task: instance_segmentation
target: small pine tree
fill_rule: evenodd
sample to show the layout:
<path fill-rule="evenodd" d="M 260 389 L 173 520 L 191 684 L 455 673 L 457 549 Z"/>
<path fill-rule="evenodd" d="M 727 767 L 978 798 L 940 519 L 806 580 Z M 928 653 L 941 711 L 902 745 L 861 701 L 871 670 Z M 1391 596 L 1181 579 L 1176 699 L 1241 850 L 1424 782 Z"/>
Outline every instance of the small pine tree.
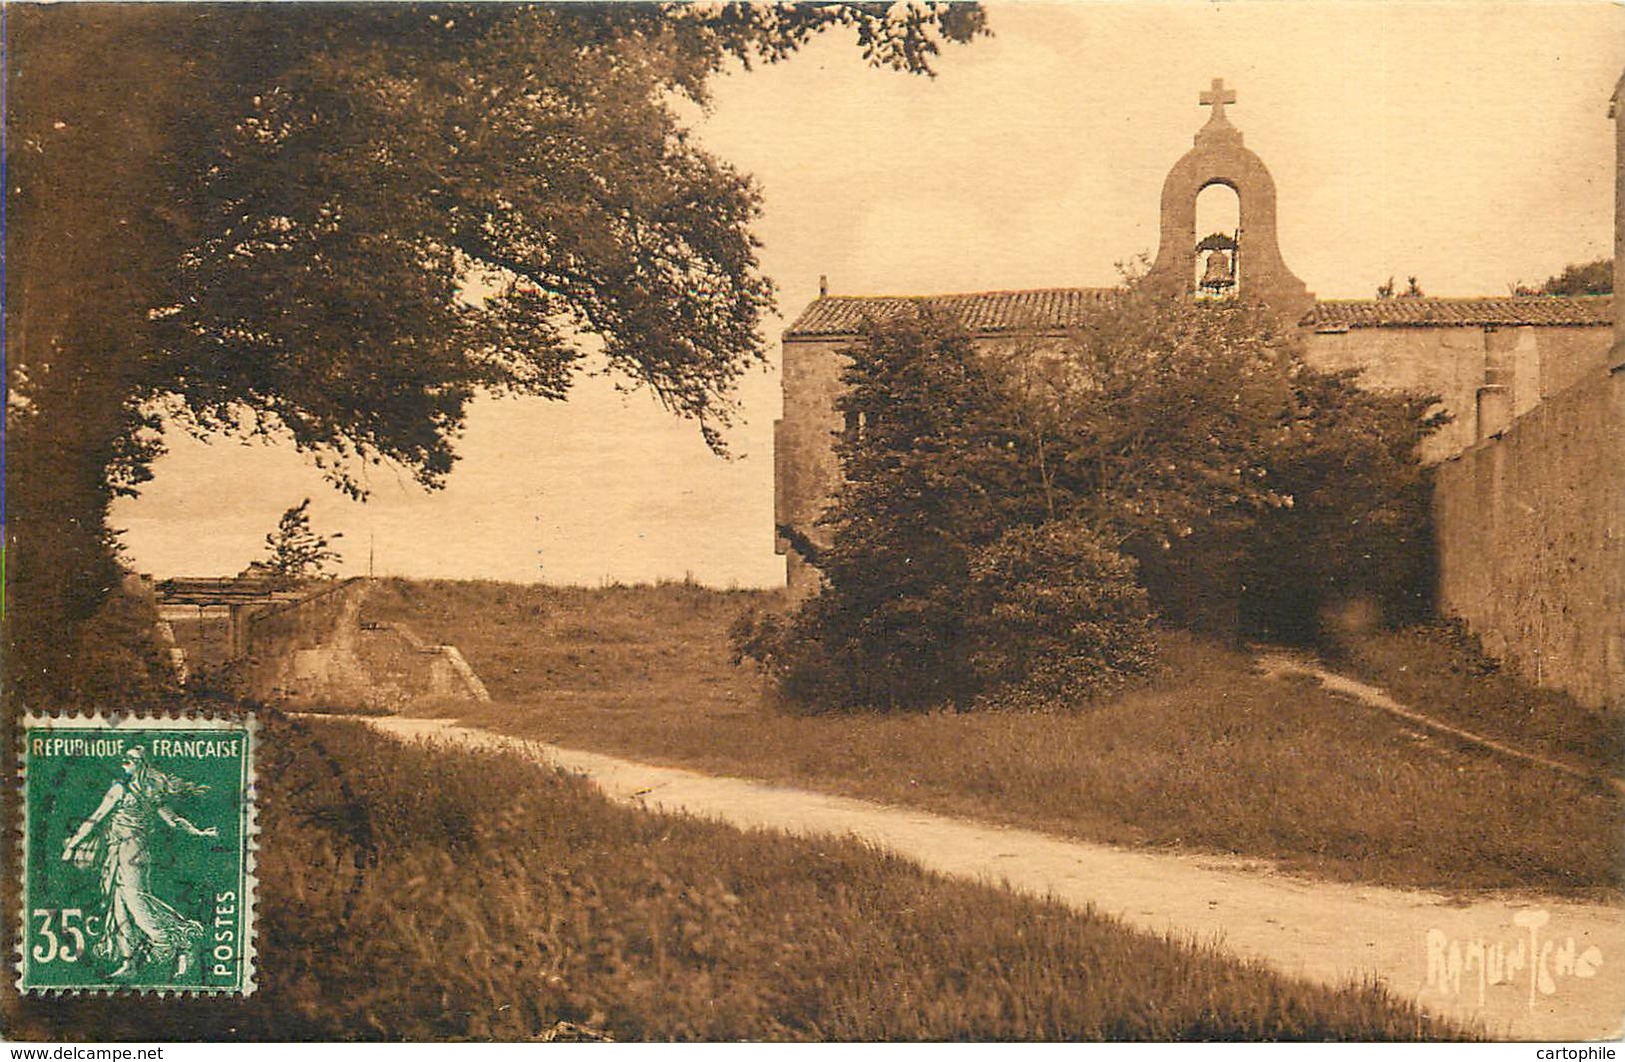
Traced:
<path fill-rule="evenodd" d="M 340 531 L 328 536 L 317 535 L 311 528 L 308 509 L 311 499 L 307 497 L 299 504 L 286 510 L 280 519 L 276 530 L 265 537 L 268 556 L 251 564 L 248 573 L 267 577 L 279 585 L 290 585 L 314 578 L 331 578 L 336 574 L 328 570 L 330 565 L 342 559 L 339 553 L 329 548 L 330 540 L 343 537 Z"/>

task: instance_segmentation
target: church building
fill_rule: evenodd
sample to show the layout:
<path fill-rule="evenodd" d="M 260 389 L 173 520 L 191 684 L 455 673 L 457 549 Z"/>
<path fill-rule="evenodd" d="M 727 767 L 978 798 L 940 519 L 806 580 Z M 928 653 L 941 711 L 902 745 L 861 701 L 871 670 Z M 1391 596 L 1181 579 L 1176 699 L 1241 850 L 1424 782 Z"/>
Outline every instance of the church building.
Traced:
<path fill-rule="evenodd" d="M 1217 79 L 1198 101 L 1212 110 L 1190 149 L 1173 166 L 1162 185 L 1159 251 L 1144 281 L 1173 293 L 1260 301 L 1301 330 L 1307 359 L 1319 369 L 1361 368 L 1363 386 L 1439 394 L 1452 422 L 1424 444 L 1423 461 L 1447 465 L 1495 442 L 1548 401 L 1607 379 L 1614 395 L 1620 382 L 1610 296 L 1395 297 L 1320 301 L 1284 262 L 1277 241 L 1277 197 L 1273 178 L 1225 112 L 1238 96 Z M 954 316 L 985 346 L 1063 337 L 1084 324 L 1104 289 L 1052 288 L 941 295 L 841 296 L 822 291 L 783 334 L 783 414 L 775 426 L 775 519 L 792 589 L 810 590 L 818 577 L 792 547 L 793 537 L 824 538 L 816 523 L 840 481 L 833 443 L 844 426 L 834 403 L 841 389 L 842 350 L 861 337 L 865 322 L 923 302 Z M 1577 695 L 1592 705 L 1617 704 L 1625 670 L 1625 643 L 1617 616 L 1605 632 L 1587 626 L 1559 631 L 1542 619 L 1528 632 L 1530 608 L 1589 614 L 1621 610 L 1621 530 L 1610 516 L 1595 558 L 1583 548 L 1568 558 L 1583 568 L 1610 599 L 1553 605 L 1523 602 L 1509 619 L 1500 605 L 1452 600 L 1452 558 L 1442 556 L 1441 604 L 1465 616 L 1491 650 L 1545 682 L 1584 655 L 1589 675 Z M 1238 215 L 1233 232 L 1198 233 L 1197 201 L 1204 188 L 1223 185 L 1234 191 Z M 1443 498 L 1452 518 L 1482 523 L 1496 520 L 1488 486 L 1473 479 L 1474 505 Z M 1480 590 L 1480 557 L 1463 577 L 1469 596 L 1492 593 Z M 1467 535 L 1476 553 L 1505 547 L 1484 541 L 1481 526 Z M 1451 549 L 1451 527 L 1441 527 L 1441 550 Z M 1617 508 L 1619 499 L 1592 501 Z"/>

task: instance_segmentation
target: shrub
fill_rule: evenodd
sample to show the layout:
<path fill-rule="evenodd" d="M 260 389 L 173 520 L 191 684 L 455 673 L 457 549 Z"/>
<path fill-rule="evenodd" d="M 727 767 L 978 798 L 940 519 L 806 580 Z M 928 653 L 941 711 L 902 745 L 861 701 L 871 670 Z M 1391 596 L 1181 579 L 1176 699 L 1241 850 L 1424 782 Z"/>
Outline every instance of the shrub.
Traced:
<path fill-rule="evenodd" d="M 777 628 L 770 622 L 736 645 L 765 664 L 789 700 L 810 708 L 922 708 L 943 704 L 968 705 L 978 691 L 966 638 L 970 557 L 1024 517 L 1034 494 L 997 381 L 977 355 L 972 337 L 948 320 L 922 311 L 873 325 L 864 343 L 850 349 L 845 392 L 838 403 L 850 427 L 837 445 L 844 481 L 822 523 L 833 531 L 833 544 L 817 556 L 827 587 Z"/>
<path fill-rule="evenodd" d="M 69 659 L 71 667 L 69 703 L 81 708 L 110 707 L 154 707 L 179 699 L 181 692 L 177 675 L 157 637 L 158 612 L 150 591 L 141 588 L 136 578 L 127 576 L 77 632 L 77 646 Z"/>
<path fill-rule="evenodd" d="M 1288 444 L 1280 449 L 1269 470 L 1274 484 L 1293 504 L 1262 512 L 1247 536 L 1238 569 L 1242 584 L 1238 594 L 1242 621 L 1248 632 L 1291 641 L 1327 641 L 1324 617 L 1327 609 L 1362 601 L 1376 605 L 1377 615 L 1390 622 L 1414 621 L 1431 614 L 1434 556 L 1427 473 L 1416 457 L 1419 442 L 1445 418 L 1429 414 L 1432 397 L 1364 390 L 1353 372 L 1326 373 L 1302 367 L 1292 375 L 1294 413 Z"/>
<path fill-rule="evenodd" d="M 870 326 L 865 341 L 851 348 L 839 407 L 847 427 L 836 447 L 844 479 L 822 521 L 833 541 L 805 555 L 824 573 L 825 590 L 786 620 L 745 625 L 735 646 L 764 663 L 791 701 L 824 708 L 968 706 L 1000 689 L 1026 701 L 1099 693 L 1148 666 L 1145 600 L 1176 623 L 1221 634 L 1313 638 L 1326 608 L 1365 597 L 1404 617 L 1426 611 L 1429 544 L 1426 490 L 1415 448 L 1441 420 L 1429 415 L 1432 397 L 1361 390 L 1351 372 L 1323 373 L 1304 364 L 1296 336 L 1261 306 L 1168 299 L 1134 285 L 1103 300 L 1087 326 L 1067 338 L 983 351 L 957 323 L 922 308 Z M 786 527 L 787 540 L 809 543 L 811 536 Z M 1146 597 L 1130 594 L 1136 573 Z"/>
<path fill-rule="evenodd" d="M 759 617 L 744 621 L 735 632 L 736 652 L 760 660 L 790 702 L 809 709 L 970 707 L 984 694 L 1032 680 L 1034 697 L 1086 694 L 1137 669 L 1148 654 L 1144 598 L 1133 585 L 1133 567 L 1080 524 L 1036 530 L 1048 517 L 1043 468 L 1033 460 L 1021 414 L 1001 376 L 954 323 L 921 311 L 872 326 L 865 343 L 849 351 L 848 390 L 839 401 L 850 428 L 837 447 L 845 479 L 823 523 L 834 531 L 832 545 L 817 556 L 827 587 L 788 618 Z"/>
<path fill-rule="evenodd" d="M 970 593 L 977 606 L 969 622 L 972 668 L 983 690 L 1008 691 L 998 698 L 1004 703 L 1021 704 L 1096 696 L 1120 689 L 1131 676 L 1147 673 L 1156 658 L 1146 593 L 1135 580 L 1135 563 L 1112 549 L 1085 525 L 1053 521 L 1040 526 L 1015 528 L 975 556 L 970 567 Z"/>
<path fill-rule="evenodd" d="M 772 680 L 785 708 L 809 714 L 865 708 L 928 708 L 969 692 L 958 672 L 934 671 L 920 666 L 920 658 L 909 653 L 923 641 L 917 627 L 909 643 L 895 643 L 874 634 L 888 627 L 888 617 L 869 617 L 844 608 L 838 595 L 825 591 L 787 614 L 751 610 L 742 614 L 730 630 L 736 660 L 753 659 Z M 896 634 L 906 636 L 911 628 L 904 622 L 897 625 Z"/>
<path fill-rule="evenodd" d="M 1182 624 L 1219 633 L 1314 633 L 1317 613 L 1326 602 L 1368 593 L 1401 610 L 1426 576 L 1414 559 L 1425 554 L 1427 513 L 1415 448 L 1442 420 L 1427 415 L 1434 398 L 1361 389 L 1353 372 L 1322 373 L 1305 364 L 1298 337 L 1263 308 L 1242 302 L 1169 299 L 1132 285 L 1109 296 L 1048 362 L 1011 365 L 1026 377 L 1018 397 L 1027 431 L 1023 449 L 1043 464 L 1046 499 L 1056 515 L 1083 520 L 1104 532 L 1140 564 L 1140 578 L 1160 614 Z"/>

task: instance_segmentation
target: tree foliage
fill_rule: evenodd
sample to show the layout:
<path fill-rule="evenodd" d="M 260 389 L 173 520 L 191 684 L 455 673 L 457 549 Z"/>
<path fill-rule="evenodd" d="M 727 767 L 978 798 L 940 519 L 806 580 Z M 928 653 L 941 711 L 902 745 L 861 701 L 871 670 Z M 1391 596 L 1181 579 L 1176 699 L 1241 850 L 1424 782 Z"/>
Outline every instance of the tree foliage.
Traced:
<path fill-rule="evenodd" d="M 793 615 L 741 624 L 738 648 L 765 663 L 792 701 L 824 707 L 918 707 L 942 704 L 1075 702 L 1117 687 L 1152 664 L 1151 607 L 1173 622 L 1225 633 L 1312 638 L 1328 605 L 1369 597 L 1401 616 L 1425 607 L 1429 550 L 1426 484 L 1416 446 L 1439 422 L 1433 398 L 1361 389 L 1354 373 L 1317 371 L 1303 362 L 1296 334 L 1261 306 L 1166 297 L 1131 284 L 1103 299 L 1087 325 L 1063 340 L 990 345 L 984 350 L 952 321 L 923 312 L 876 324 L 851 356 L 839 408 L 856 428 L 836 445 L 845 478 L 825 517 L 833 542 L 815 558 L 827 585 Z"/>
<path fill-rule="evenodd" d="M 1613 289 L 1613 258 L 1604 258 L 1585 263 L 1567 265 L 1559 275 L 1549 277 L 1541 285 L 1531 285 L 1518 281 L 1509 284 L 1509 292 L 1516 297 L 1594 295 L 1611 294 Z"/>
<path fill-rule="evenodd" d="M 878 324 L 852 355 L 839 408 L 856 427 L 836 444 L 845 479 L 825 521 L 835 532 L 821 562 L 829 588 L 808 618 L 825 650 L 852 682 L 838 703 L 910 707 L 965 701 L 976 689 L 967 636 L 965 602 L 973 554 L 1019 520 L 1018 509 L 1032 497 L 1022 484 L 1027 472 L 995 396 L 999 384 L 977 357 L 970 336 L 945 319 L 919 315 Z"/>
<path fill-rule="evenodd" d="M 1446 421 L 1433 395 L 1366 390 L 1358 385 L 1358 371 L 1322 372 L 1301 367 L 1293 374 L 1291 438 L 1278 454 L 1270 471 L 1276 489 L 1293 504 L 1264 512 L 1246 537 L 1240 561 L 1239 620 L 1245 632 L 1304 642 L 1323 637 L 1328 608 L 1352 604 L 1375 607 L 1388 622 L 1414 621 L 1432 613 L 1435 572 L 1428 472 L 1416 456 L 1420 441 Z"/>
<path fill-rule="evenodd" d="M 837 444 L 844 480 L 824 520 L 834 534 L 818 560 L 827 586 L 786 621 L 773 616 L 739 628 L 738 648 L 764 663 L 792 702 L 811 708 L 971 706 L 984 694 L 1034 683 L 1029 692 L 1040 695 L 1093 690 L 1117 664 L 1139 667 L 1147 611 L 1128 562 L 1096 543 L 1089 529 L 1050 526 L 1041 535 L 1020 533 L 1048 520 L 1041 470 L 1031 457 L 1030 438 L 998 368 L 978 353 L 971 337 L 949 319 L 923 312 L 873 324 L 864 343 L 852 348 L 839 408 L 854 427 Z M 1029 650 L 1019 643 L 1041 626 L 1047 631 Z M 1120 656 L 1101 648 L 1102 641 L 1120 645 Z"/>
<path fill-rule="evenodd" d="M 1539 294 L 1552 295 L 1593 295 L 1610 294 L 1613 290 L 1613 258 L 1604 258 L 1583 264 L 1570 264 L 1557 276 L 1549 277 L 1539 290 Z"/>
<path fill-rule="evenodd" d="M 1106 298 L 1088 323 L 1046 358 L 1020 357 L 1014 366 L 1050 504 L 1057 515 L 1087 523 L 1136 560 L 1156 608 L 1183 624 L 1229 632 L 1247 628 L 1312 636 L 1320 607 L 1333 597 L 1372 594 L 1396 607 L 1415 601 L 1416 555 L 1426 547 L 1426 493 L 1415 448 L 1440 422 L 1433 397 L 1362 389 L 1355 373 L 1326 373 L 1305 364 L 1295 332 L 1262 307 L 1239 301 L 1167 299 L 1132 284 Z"/>
<path fill-rule="evenodd" d="M 313 532 L 308 511 L 311 499 L 307 497 L 301 503 L 286 510 L 279 519 L 277 529 L 265 536 L 266 556 L 250 565 L 249 574 L 266 576 L 277 584 L 290 586 L 306 580 L 331 576 L 330 566 L 343 558 L 341 554 L 330 548 L 331 538 Z M 342 533 L 333 533 L 332 539 L 342 537 Z"/>
<path fill-rule="evenodd" d="M 118 576 L 105 516 L 111 499 L 146 480 L 166 427 L 289 438 L 348 493 L 363 494 L 365 464 L 390 460 L 433 487 L 446 477 L 469 400 L 480 391 L 561 398 L 589 352 L 698 426 L 720 448 L 733 381 L 764 354 L 758 326 L 772 299 L 750 230 L 760 199 L 750 179 L 698 147 L 681 118 L 680 99 L 706 103 L 708 79 L 731 62 L 776 62 L 825 29 L 849 28 L 872 65 L 926 73 L 942 42 L 965 42 L 985 29 L 976 5 L 326 5 L 72 5 L 17 8 L 8 19 L 7 171 L 8 465 L 12 676 L 60 693 L 65 633 L 94 612 Z"/>
<path fill-rule="evenodd" d="M 968 632 L 972 647 L 971 664 L 979 690 L 991 691 L 995 702 L 1021 707 L 1056 703 L 1077 703 L 1112 692 L 1153 667 L 1156 654 L 1147 594 L 1136 581 L 1136 564 L 1106 543 L 1098 532 L 1084 523 L 1052 519 L 1041 524 L 1015 526 L 971 557 Z"/>

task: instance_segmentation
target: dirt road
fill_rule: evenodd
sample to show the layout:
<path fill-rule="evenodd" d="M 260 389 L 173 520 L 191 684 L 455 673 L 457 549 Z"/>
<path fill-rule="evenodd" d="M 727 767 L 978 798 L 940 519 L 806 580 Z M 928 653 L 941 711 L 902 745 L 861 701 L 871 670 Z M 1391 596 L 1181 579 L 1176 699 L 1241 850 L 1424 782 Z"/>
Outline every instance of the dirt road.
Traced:
<path fill-rule="evenodd" d="M 1496 1039 L 1557 1040 L 1617 1038 L 1625 1025 L 1625 908 L 1522 898 L 1464 903 L 1432 894 L 1301 880 L 1259 866 L 1196 856 L 1139 853 L 864 801 L 638 763 L 457 727 L 444 720 L 373 719 L 381 730 L 404 738 L 421 737 L 474 746 L 509 745 L 589 778 L 616 800 L 753 827 L 766 827 L 806 834 L 850 835 L 889 849 L 942 873 L 1005 884 L 1015 890 L 1105 912 L 1137 928 L 1218 941 L 1234 954 L 1262 959 L 1285 974 L 1333 984 L 1370 976 L 1435 1012 L 1482 1025 Z"/>

